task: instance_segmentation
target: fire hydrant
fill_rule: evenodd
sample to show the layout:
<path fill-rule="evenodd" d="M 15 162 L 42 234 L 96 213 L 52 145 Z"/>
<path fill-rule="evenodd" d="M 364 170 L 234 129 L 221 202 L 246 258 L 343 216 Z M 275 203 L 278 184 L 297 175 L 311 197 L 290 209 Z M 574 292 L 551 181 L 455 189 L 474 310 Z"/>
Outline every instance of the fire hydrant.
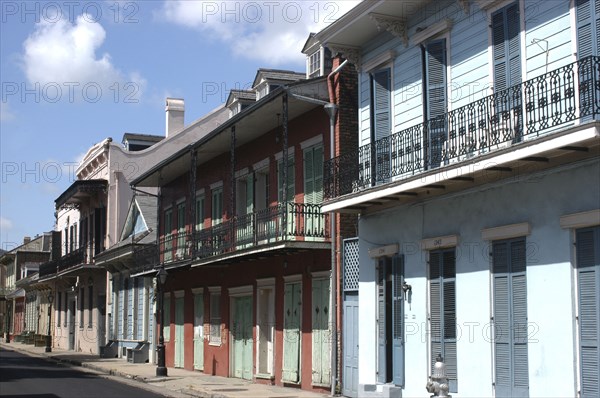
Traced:
<path fill-rule="evenodd" d="M 449 389 L 448 378 L 446 372 L 446 366 L 443 362 L 443 358 L 438 354 L 434 367 L 432 376 L 430 377 L 430 381 L 427 383 L 426 388 L 428 392 L 434 394 L 430 397 L 440 397 L 449 398 L 452 396 L 448 395 Z"/>

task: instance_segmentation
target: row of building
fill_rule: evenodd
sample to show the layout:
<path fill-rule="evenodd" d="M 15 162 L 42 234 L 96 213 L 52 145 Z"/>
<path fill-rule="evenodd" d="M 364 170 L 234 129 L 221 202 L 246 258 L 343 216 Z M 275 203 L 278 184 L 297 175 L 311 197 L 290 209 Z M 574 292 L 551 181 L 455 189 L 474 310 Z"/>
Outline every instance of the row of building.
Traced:
<path fill-rule="evenodd" d="M 441 392 L 433 377 L 436 360 L 446 363 L 449 391 L 455 396 L 560 396 L 597 397 L 600 393 L 600 0 L 452 0 L 430 1 L 364 1 L 319 33 L 311 34 L 302 50 L 307 60 L 305 73 L 260 68 L 251 90 L 232 90 L 225 105 L 189 124 L 184 123 L 184 100 L 167 98 L 165 137 L 125 134 L 121 146 L 109 139 L 91 147 L 77 171 L 77 180 L 56 199 L 56 228 L 2 255 L 2 324 L 6 339 L 41 344 L 48 333 L 53 347 L 156 364 L 159 336 L 164 336 L 166 366 L 353 397 L 424 396 Z"/>

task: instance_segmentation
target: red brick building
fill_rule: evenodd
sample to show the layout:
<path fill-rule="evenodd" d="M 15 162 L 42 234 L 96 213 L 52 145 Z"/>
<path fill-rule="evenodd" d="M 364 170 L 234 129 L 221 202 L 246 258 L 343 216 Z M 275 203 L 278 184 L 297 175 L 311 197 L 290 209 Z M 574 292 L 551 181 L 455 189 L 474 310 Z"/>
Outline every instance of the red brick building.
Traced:
<path fill-rule="evenodd" d="M 332 274 L 331 219 L 320 210 L 323 197 L 323 162 L 330 157 L 330 117 L 324 108 L 330 101 L 327 76 L 305 80 L 304 75 L 286 71 L 260 69 L 257 74 L 252 91 L 233 91 L 227 103 L 231 110 L 231 118 L 195 143 L 164 160 L 157 159 L 157 165 L 134 181 L 138 189 L 159 187 L 159 235 L 157 260 L 140 266 L 139 274 L 149 274 L 164 266 L 168 274 L 164 288 L 164 329 L 167 367 L 194 369 L 215 375 L 242 378 L 270 384 L 294 386 L 308 390 L 329 391 L 331 387 L 332 356 L 337 328 L 335 304 L 338 298 L 332 296 Z M 332 83 L 345 107 L 355 107 L 356 83 L 352 67 Z M 335 118 L 335 135 L 343 128 L 352 128 L 352 122 Z M 337 220 L 335 224 L 337 241 L 342 238 Z M 338 88 L 350 91 L 341 95 Z"/>

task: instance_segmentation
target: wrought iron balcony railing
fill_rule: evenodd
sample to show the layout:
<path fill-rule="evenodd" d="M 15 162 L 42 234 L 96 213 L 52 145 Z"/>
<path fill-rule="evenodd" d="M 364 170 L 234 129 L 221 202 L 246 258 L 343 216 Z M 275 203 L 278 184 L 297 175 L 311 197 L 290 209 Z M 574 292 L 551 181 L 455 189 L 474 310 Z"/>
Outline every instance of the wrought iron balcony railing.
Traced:
<path fill-rule="evenodd" d="M 227 220 L 211 227 L 202 229 L 194 233 L 184 232 L 170 234 L 159 239 L 158 260 L 165 263 L 191 259 L 204 259 L 253 247 L 281 241 L 327 241 L 329 235 L 328 214 L 321 214 L 321 205 L 296 203 L 290 202 L 271 207 Z"/>
<path fill-rule="evenodd" d="M 327 200 L 389 182 L 412 177 L 423 172 L 456 162 L 460 162 L 554 132 L 561 126 L 578 121 L 597 120 L 600 115 L 600 57 L 592 56 L 529 80 L 451 111 L 445 114 L 360 147 L 355 151 L 326 161 L 324 168 L 324 193 Z"/>
<path fill-rule="evenodd" d="M 92 249 L 91 243 L 78 248 L 71 251 L 58 259 L 49 261 L 40 265 L 39 276 L 43 277 L 54 274 L 88 263 L 89 255 Z"/>

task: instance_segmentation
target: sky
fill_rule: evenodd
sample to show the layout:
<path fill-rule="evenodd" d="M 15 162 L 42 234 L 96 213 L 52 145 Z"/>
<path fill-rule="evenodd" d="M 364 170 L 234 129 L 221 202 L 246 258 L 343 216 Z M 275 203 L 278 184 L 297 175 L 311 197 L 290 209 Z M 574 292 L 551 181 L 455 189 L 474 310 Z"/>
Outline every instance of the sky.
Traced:
<path fill-rule="evenodd" d="M 120 143 L 125 132 L 164 135 L 165 118 L 164 107 L 166 97 L 185 98 L 185 125 L 225 103 L 230 89 L 249 89 L 259 67 L 305 71 L 305 59 L 301 51 L 309 33 L 319 31 L 357 4 L 356 0 L 238 1 L 151 0 L 137 1 L 98 0 L 94 1 L 61 0 L 48 2 L 0 0 L 0 74 L 1 88 L 0 115 L 0 248 L 9 250 L 21 244 L 24 236 L 35 236 L 54 229 L 54 200 L 73 183 L 77 166 L 90 147 L 108 137 Z"/>

